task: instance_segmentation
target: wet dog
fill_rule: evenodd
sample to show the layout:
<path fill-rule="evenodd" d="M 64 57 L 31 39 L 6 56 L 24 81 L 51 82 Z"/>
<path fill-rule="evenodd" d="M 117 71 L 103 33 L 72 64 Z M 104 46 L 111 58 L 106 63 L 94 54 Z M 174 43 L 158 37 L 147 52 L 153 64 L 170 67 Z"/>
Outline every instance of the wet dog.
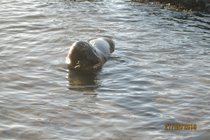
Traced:
<path fill-rule="evenodd" d="M 105 37 L 102 37 L 98 38 L 92 39 L 87 42 L 83 41 L 78 41 L 73 43 L 70 47 L 68 54 L 66 58 L 66 63 L 67 63 L 70 70 L 91 72 L 92 71 L 96 71 L 100 69 L 110 56 L 113 51 L 114 53 L 115 45 L 112 39 Z"/>

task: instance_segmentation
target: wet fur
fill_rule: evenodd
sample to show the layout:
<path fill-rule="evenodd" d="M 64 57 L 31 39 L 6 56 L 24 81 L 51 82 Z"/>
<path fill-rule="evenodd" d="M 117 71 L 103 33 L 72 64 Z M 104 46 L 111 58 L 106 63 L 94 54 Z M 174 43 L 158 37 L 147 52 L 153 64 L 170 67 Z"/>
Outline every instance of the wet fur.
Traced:
<path fill-rule="evenodd" d="M 68 54 L 66 58 L 66 61 L 68 65 L 70 70 L 81 71 L 87 72 L 87 71 L 91 72 L 92 71 L 96 71 L 100 69 L 101 69 L 102 66 L 107 60 L 110 56 L 112 52 L 114 52 L 115 45 L 112 39 L 105 37 L 99 37 L 101 38 L 96 38 L 92 39 L 87 42 L 82 41 L 78 41 L 72 44 L 70 47 Z"/>

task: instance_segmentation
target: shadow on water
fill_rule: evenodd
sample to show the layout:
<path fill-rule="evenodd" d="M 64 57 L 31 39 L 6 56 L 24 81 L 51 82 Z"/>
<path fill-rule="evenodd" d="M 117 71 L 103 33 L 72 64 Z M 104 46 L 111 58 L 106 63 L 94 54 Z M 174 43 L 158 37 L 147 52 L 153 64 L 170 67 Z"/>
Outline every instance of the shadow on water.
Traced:
<path fill-rule="evenodd" d="M 162 19 L 166 19 L 167 21 L 173 21 L 179 24 L 179 25 L 183 25 L 187 27 L 190 27 L 191 30 L 191 26 L 192 27 L 203 30 L 206 32 L 208 32 L 210 28 L 210 23 L 209 18 L 210 16 L 208 14 L 204 14 L 196 12 L 192 13 L 186 12 L 173 12 L 166 18 L 165 17 Z"/>
<path fill-rule="evenodd" d="M 78 72 L 70 70 L 69 69 L 68 78 L 69 84 L 69 88 L 70 90 L 83 91 L 93 91 L 98 88 L 99 85 L 97 81 L 97 73 L 86 73 Z"/>

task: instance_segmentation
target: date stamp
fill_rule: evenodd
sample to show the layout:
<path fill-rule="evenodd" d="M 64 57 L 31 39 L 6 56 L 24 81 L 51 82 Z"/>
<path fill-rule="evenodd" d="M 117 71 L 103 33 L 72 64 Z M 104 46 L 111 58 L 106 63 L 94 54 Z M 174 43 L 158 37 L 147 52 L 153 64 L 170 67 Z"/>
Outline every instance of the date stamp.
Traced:
<path fill-rule="evenodd" d="M 164 125 L 164 129 L 167 130 L 197 130 L 197 124 L 185 123 L 165 123 Z"/>

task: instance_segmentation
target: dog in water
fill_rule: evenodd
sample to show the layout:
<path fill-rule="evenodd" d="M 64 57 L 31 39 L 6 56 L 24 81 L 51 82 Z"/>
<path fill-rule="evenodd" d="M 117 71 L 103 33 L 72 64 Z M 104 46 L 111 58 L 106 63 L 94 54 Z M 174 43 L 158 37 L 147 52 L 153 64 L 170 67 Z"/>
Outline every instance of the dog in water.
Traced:
<path fill-rule="evenodd" d="M 83 41 L 77 41 L 73 43 L 70 47 L 68 54 L 66 58 L 66 63 L 67 63 L 70 70 L 78 71 L 91 72 L 99 70 L 107 60 L 114 51 L 115 47 L 114 41 L 111 39 L 107 37 L 100 37 L 98 38 L 92 39 L 87 42 Z"/>

